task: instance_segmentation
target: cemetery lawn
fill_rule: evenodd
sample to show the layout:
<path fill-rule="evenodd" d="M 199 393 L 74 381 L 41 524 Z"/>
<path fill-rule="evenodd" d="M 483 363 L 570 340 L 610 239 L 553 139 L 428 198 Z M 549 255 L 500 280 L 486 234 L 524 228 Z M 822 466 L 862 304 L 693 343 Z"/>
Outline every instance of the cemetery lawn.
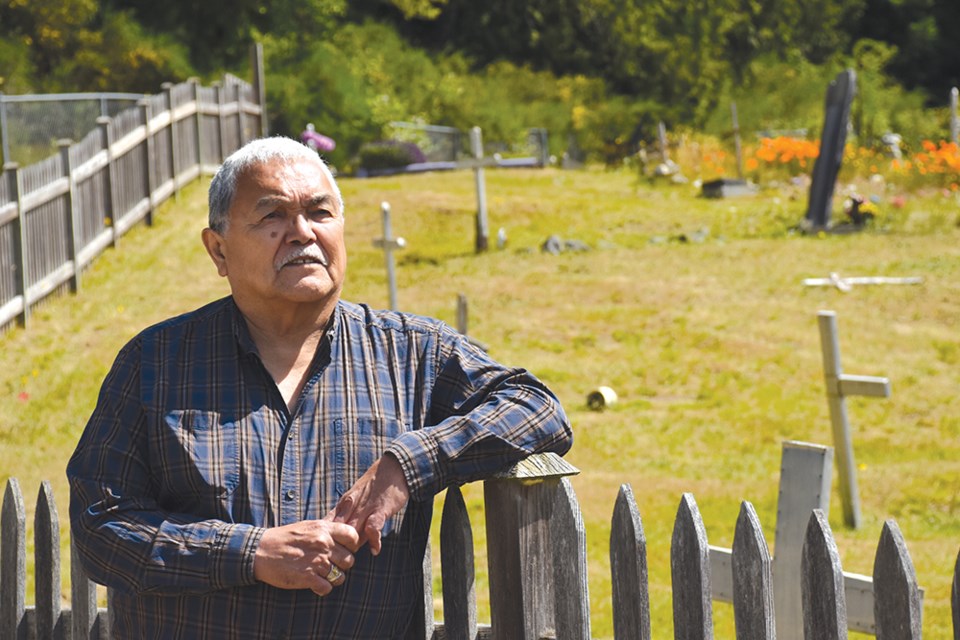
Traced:
<path fill-rule="evenodd" d="M 835 470 L 829 517 L 845 570 L 869 575 L 884 520 L 898 521 L 924 591 L 923 627 L 926 637 L 950 636 L 950 588 L 960 540 L 960 211 L 956 195 L 935 190 L 922 194 L 883 191 L 876 227 L 856 234 L 809 237 L 790 230 L 803 218 L 807 192 L 769 188 L 754 196 L 717 200 L 700 199 L 694 186 L 650 182 L 629 171 L 486 170 L 491 251 L 473 253 L 475 197 L 472 171 L 366 179 L 343 178 L 350 264 L 343 297 L 381 307 L 388 303 L 383 255 L 371 242 L 381 235 L 380 203 L 391 203 L 394 233 L 408 242 L 397 258 L 399 308 L 456 323 L 456 295 L 469 299 L 469 333 L 506 364 L 526 366 L 553 388 L 566 408 L 575 430 L 575 446 L 566 458 L 582 472 L 572 480 L 587 526 L 593 637 L 612 638 L 608 545 L 610 520 L 620 484 L 632 485 L 647 536 L 654 636 L 671 637 L 669 548 L 674 518 L 682 493 L 694 493 L 711 544 L 730 547 L 741 499 L 753 502 L 772 548 L 775 527 L 781 444 L 785 439 L 832 445 L 816 316 L 819 309 L 837 312 L 844 373 L 889 377 L 892 397 L 848 399 L 863 518 L 859 531 L 844 526 Z M 64 554 L 68 544 L 66 462 L 94 404 L 100 383 L 120 347 L 141 328 L 227 293 L 198 240 L 205 221 L 207 179 L 191 185 L 157 212 L 153 228 L 137 228 L 84 273 L 81 294 L 56 297 L 35 310 L 29 330 L 13 329 L 0 337 L 0 480 L 18 477 L 28 508 L 28 539 L 32 540 L 33 507 L 41 479 L 50 480 L 59 506 Z M 489 622 L 481 488 L 472 484 L 464 489 L 477 541 L 479 619 Z M 857 286 L 845 293 L 831 287 L 804 287 L 804 278 L 828 277 L 832 271 L 843 276 L 920 276 L 922 285 Z M 602 414 L 586 408 L 585 396 L 599 385 L 613 387 L 620 399 Z M 591 249 L 550 255 L 539 248 L 549 235 L 585 243 Z M 716 637 L 734 637 L 732 606 L 714 604 Z M 494 248 L 501 226 L 509 239 L 504 250 Z M 894 194 L 906 196 L 899 209 L 891 205 Z M 833 219 L 843 217 L 838 197 Z"/>

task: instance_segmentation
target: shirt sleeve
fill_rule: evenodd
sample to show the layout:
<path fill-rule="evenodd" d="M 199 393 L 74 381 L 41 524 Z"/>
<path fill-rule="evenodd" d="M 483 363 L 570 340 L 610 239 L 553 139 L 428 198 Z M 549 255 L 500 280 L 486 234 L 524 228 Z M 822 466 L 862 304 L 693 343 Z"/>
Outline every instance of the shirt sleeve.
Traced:
<path fill-rule="evenodd" d="M 563 456 L 572 446 L 572 431 L 568 419 L 554 394 L 527 370 L 500 365 L 449 327 L 443 327 L 438 347 L 438 367 L 430 398 L 430 425 L 401 434 L 386 450 L 401 463 L 413 500 L 427 500 L 450 484 L 460 484 L 486 478 L 535 453 L 553 452 Z"/>
<path fill-rule="evenodd" d="M 253 558 L 263 530 L 252 525 L 228 523 L 164 510 L 157 502 L 150 472 L 146 440 L 146 415 L 140 396 L 139 349 L 134 341 L 122 350 L 102 386 L 97 405 L 67 466 L 71 494 L 70 513 L 73 540 L 85 572 L 94 582 L 137 592 L 176 593 L 204 592 L 254 583 Z"/>

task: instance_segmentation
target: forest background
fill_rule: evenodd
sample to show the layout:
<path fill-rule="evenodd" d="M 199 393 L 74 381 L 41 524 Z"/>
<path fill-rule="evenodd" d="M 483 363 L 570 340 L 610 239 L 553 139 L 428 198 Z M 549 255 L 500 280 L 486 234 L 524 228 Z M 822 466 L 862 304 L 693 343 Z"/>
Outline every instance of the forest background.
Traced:
<path fill-rule="evenodd" d="M 655 139 L 660 120 L 670 129 L 730 138 L 730 101 L 737 103 L 741 131 L 805 130 L 814 138 L 822 120 L 824 87 L 841 68 L 857 71 L 859 92 L 852 116 L 854 141 L 862 148 L 873 147 L 888 130 L 902 135 L 906 152 L 920 149 L 922 141 L 946 138 L 949 90 L 960 82 L 960 42 L 949 29 L 960 22 L 960 4 L 952 0 L 655 0 L 493 0 L 481 3 L 465 0 L 173 0 L 0 0 L 0 91 L 11 94 L 89 91 L 159 92 L 161 82 L 219 78 L 225 70 L 246 76 L 250 43 L 264 43 L 270 125 L 273 133 L 297 134 L 308 121 L 338 142 L 329 161 L 348 172 L 363 144 L 390 136 L 390 121 L 416 121 L 459 128 L 483 127 L 485 139 L 515 140 L 529 127 L 545 127 L 555 156 L 574 148 L 587 159 L 616 164 Z"/>

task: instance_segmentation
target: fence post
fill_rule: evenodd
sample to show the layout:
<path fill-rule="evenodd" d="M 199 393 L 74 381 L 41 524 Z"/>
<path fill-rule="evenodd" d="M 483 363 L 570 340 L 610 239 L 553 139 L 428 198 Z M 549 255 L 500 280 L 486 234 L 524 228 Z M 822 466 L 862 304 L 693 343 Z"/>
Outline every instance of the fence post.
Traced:
<path fill-rule="evenodd" d="M 9 478 L 7 484 L 0 514 L 0 638 L 7 640 L 27 640 L 27 629 L 25 598 L 26 572 L 26 514 L 22 495 L 17 478 Z"/>
<path fill-rule="evenodd" d="M 493 637 L 514 640 L 537 640 L 554 628 L 553 560 L 551 552 L 550 522 L 561 478 L 580 472 L 557 455 L 548 453 L 532 456 L 520 462 L 505 473 L 484 482 L 484 489 L 491 617 Z"/>
<path fill-rule="evenodd" d="M 1 144 L 0 153 L 2 153 L 2 161 L 5 163 L 9 163 L 13 161 L 9 154 L 10 153 L 8 135 L 6 108 L 6 102 L 4 99 L 4 93 L 0 90 L 0 146 Z"/>
<path fill-rule="evenodd" d="M 107 162 L 105 167 L 107 188 L 104 196 L 105 212 L 112 228 L 112 246 L 116 247 L 119 239 L 118 221 L 116 217 L 115 204 L 115 186 L 114 165 L 112 149 L 112 137 L 110 129 L 111 119 L 104 117 L 100 117 L 96 121 L 101 133 L 101 144 L 107 156 Z"/>
<path fill-rule="evenodd" d="M 887 520 L 883 527 L 875 558 L 873 573 L 873 580 L 875 596 L 874 607 L 877 640 L 921 640 L 921 598 L 914 567 L 901 532 L 895 520 Z"/>
<path fill-rule="evenodd" d="M 153 132 L 150 128 L 151 109 L 149 100 L 141 100 L 137 103 L 137 107 L 140 111 L 140 119 L 143 123 L 143 188 L 147 193 L 147 201 L 151 204 L 144 219 L 148 227 L 153 227 L 153 213 L 157 207 L 157 202 L 152 193 L 156 187 L 156 175 L 154 165 L 154 151 Z"/>
<path fill-rule="evenodd" d="M 231 153 L 243 146 L 245 142 L 243 102 L 239 83 L 233 83 L 231 87 L 236 106 L 236 117 L 237 147 L 234 149 L 230 149 Z"/>
<path fill-rule="evenodd" d="M 635 639 L 642 640 L 651 640 L 651 633 L 646 542 L 641 519 L 630 484 L 622 484 L 619 490 L 613 514 L 610 538 L 610 553 L 612 588 L 612 606 L 614 633 L 617 640 Z"/>
<path fill-rule="evenodd" d="M 801 568 L 804 637 L 809 640 L 846 640 L 847 632 L 844 579 L 838 551 L 827 519 L 823 511 L 815 508 L 810 517 L 803 549 Z"/>
<path fill-rule="evenodd" d="M 713 637 L 712 616 L 712 592 L 710 582 L 710 562 L 707 535 L 697 505 L 692 494 L 684 492 L 677 513 L 671 543 L 671 576 L 673 591 L 674 636 L 676 640 L 705 640 Z"/>
<path fill-rule="evenodd" d="M 444 625 L 445 637 L 454 640 L 473 640 L 477 634 L 477 618 L 475 586 L 474 546 L 472 530 L 461 490 L 455 486 L 451 486 L 446 490 L 440 530 L 440 543 Z"/>
<path fill-rule="evenodd" d="M 733 600 L 737 637 L 758 640 L 774 640 L 776 636 L 772 566 L 770 555 L 758 517 L 752 504 L 744 500 L 737 520 L 732 550 Z"/>
<path fill-rule="evenodd" d="M 12 201 L 16 203 L 16 232 L 14 236 L 14 260 L 17 266 L 16 289 L 22 300 L 22 310 L 18 317 L 18 323 L 26 329 L 30 318 L 30 303 L 28 299 L 29 279 L 27 272 L 27 246 L 25 213 L 22 202 L 22 188 L 19 167 L 17 163 L 10 162 L 3 165 L 3 175 L 8 176 L 8 188 Z"/>
<path fill-rule="evenodd" d="M 200 93 L 200 86 L 199 82 L 195 77 L 190 80 L 192 91 L 192 95 L 194 103 L 196 124 L 196 138 L 195 142 L 197 146 L 197 159 L 199 172 L 202 173 L 204 166 L 204 146 L 203 123 L 203 114 Z"/>
<path fill-rule="evenodd" d="M 228 154 L 226 146 L 225 127 L 225 92 L 223 83 L 219 82 L 215 82 L 211 84 L 214 90 L 217 104 L 217 124 L 219 156 L 216 164 L 221 164 L 226 158 Z"/>
<path fill-rule="evenodd" d="M 67 194 L 67 224 L 68 254 L 73 264 L 73 271 L 70 281 L 71 292 L 76 293 L 80 290 L 81 270 L 78 257 L 80 241 L 78 236 L 79 218 L 80 213 L 76 199 L 76 191 L 69 151 L 71 144 L 71 140 L 57 140 L 64 175 L 67 179 L 69 187 Z"/>
<path fill-rule="evenodd" d="M 474 169 L 477 200 L 475 251 L 479 253 L 488 250 L 489 236 L 484 170 L 483 166 L 479 162 Z M 478 161 L 482 160 L 484 155 L 482 139 L 482 129 L 475 125 L 470 131 L 470 141 L 474 158 Z"/>
<path fill-rule="evenodd" d="M 164 93 L 164 103 L 169 115 L 168 123 L 169 159 L 169 167 L 173 181 L 174 195 L 178 200 L 180 191 L 179 173 L 181 169 L 180 164 L 180 159 L 178 151 L 178 137 L 176 136 L 174 114 L 174 105 L 172 92 L 174 84 L 168 82 L 161 85 Z M 194 88 L 196 91 L 197 84 L 194 80 Z"/>
<path fill-rule="evenodd" d="M 957 86 L 950 89 L 950 133 L 952 144 L 958 144 L 958 138 L 960 138 L 960 121 L 958 121 L 958 90 Z"/>
<path fill-rule="evenodd" d="M 61 576 L 59 519 L 50 483 L 44 480 L 39 491 L 34 521 L 35 559 L 35 603 L 36 635 L 38 639 L 58 640 L 63 637 L 61 614 Z"/>
<path fill-rule="evenodd" d="M 253 71 L 253 83 L 254 94 L 260 109 L 258 133 L 260 137 L 264 137 L 268 135 L 269 127 L 268 129 L 265 74 L 264 69 L 263 48 L 262 43 L 255 43 L 251 49 L 251 68 Z"/>

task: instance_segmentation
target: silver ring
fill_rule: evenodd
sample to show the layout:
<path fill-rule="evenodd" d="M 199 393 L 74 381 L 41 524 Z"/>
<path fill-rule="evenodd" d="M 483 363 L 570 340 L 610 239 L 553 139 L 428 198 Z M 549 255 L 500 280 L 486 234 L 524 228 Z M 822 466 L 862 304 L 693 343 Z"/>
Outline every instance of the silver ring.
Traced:
<path fill-rule="evenodd" d="M 340 580 L 345 575 L 338 566 L 332 564 L 329 572 L 326 577 L 327 580 L 332 584 L 333 584 Z"/>

